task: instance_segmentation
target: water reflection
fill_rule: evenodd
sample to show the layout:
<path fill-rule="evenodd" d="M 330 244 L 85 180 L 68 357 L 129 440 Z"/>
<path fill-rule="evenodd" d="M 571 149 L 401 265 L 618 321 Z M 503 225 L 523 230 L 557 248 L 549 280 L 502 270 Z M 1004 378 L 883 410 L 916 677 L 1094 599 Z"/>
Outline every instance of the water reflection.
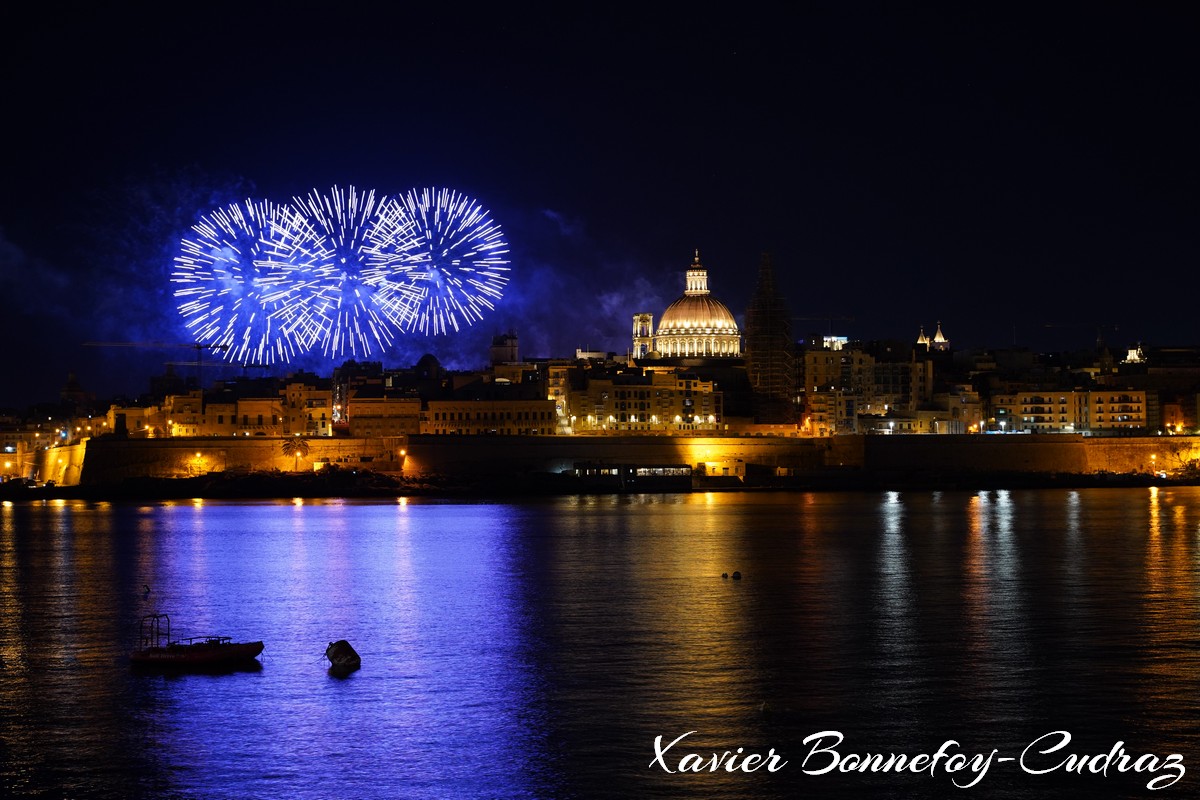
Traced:
<path fill-rule="evenodd" d="M 825 728 L 844 730 L 863 750 L 914 749 L 954 737 L 976 748 L 1007 747 L 1049 730 L 1066 729 L 1104 752 L 1118 737 L 1144 750 L 1198 752 L 1198 618 L 1196 489 L 1065 492 L 709 494 L 561 498 L 517 504 L 327 502 L 19 505 L 0 508 L 0 713 L 9 725 L 0 789 L 42 795 L 67 784 L 79 796 L 352 796 L 625 797 L 794 796 L 797 776 L 716 774 L 688 782 L 647 769 L 653 738 L 695 730 L 692 749 L 762 748 L 798 753 L 803 736 Z M 265 639 L 262 672 L 233 676 L 133 677 L 123 661 L 139 616 L 166 609 L 185 631 Z M 947 787 L 916 776 L 907 782 L 842 776 L 800 787 L 821 796 L 944 796 Z M 342 680 L 327 675 L 323 647 L 334 638 L 348 638 L 363 657 L 363 669 Z M 988 784 L 988 797 L 1026 797 L 1046 787 L 1014 775 Z M 337 775 L 335 788 L 312 777 Z"/>
<path fill-rule="evenodd" d="M 128 747 L 126 737 L 118 722 L 128 701 L 121 683 L 112 681 L 110 672 L 123 631 L 122 611 L 133 599 L 123 588 L 125 567 L 112 535 L 114 514 L 110 506 L 65 502 L 15 506 L 5 514 L 0 550 L 3 576 L 0 580 L 0 652 L 3 656 L 4 685 L 0 694 L 0 717 L 5 720 L 4 788 L 11 787 L 7 777 L 15 774 L 35 793 L 52 786 L 84 796 L 92 792 L 94 779 L 75 777 L 73 783 L 56 782 L 52 775 L 81 756 L 112 771 L 106 791 L 119 795 L 136 782 L 130 777 L 140 771 L 141 752 Z"/>
<path fill-rule="evenodd" d="M 969 500 L 969 530 L 963 570 L 963 597 L 966 613 L 963 627 L 967 636 L 966 649 L 970 656 L 968 667 L 973 671 L 981 671 L 989 661 L 990 637 L 991 598 L 989 588 L 988 550 L 985 542 L 990 532 L 991 517 L 988 492 L 980 492 Z"/>
<path fill-rule="evenodd" d="M 880 541 L 879 564 L 881 612 L 878 619 L 879 646 L 893 669 L 900 670 L 907 668 L 912 664 L 914 638 L 912 624 L 915 611 L 908 562 L 909 555 L 906 543 L 905 508 L 899 492 L 887 492 L 880 507 L 882 534 Z M 941 499 L 935 497 L 934 503 Z"/>
<path fill-rule="evenodd" d="M 1197 578 L 1195 569 L 1196 541 L 1189 530 L 1188 513 L 1192 505 L 1190 495 L 1177 490 L 1149 487 L 1146 498 L 1147 519 L 1140 605 L 1146 637 L 1146 652 L 1139 666 L 1144 678 L 1137 683 L 1142 702 L 1152 709 L 1149 720 L 1136 720 L 1140 724 L 1152 724 L 1156 730 L 1168 733 L 1173 746 L 1182 747 L 1195 729 L 1194 721 L 1200 710 L 1200 701 L 1193 697 L 1185 700 L 1185 708 L 1172 707 L 1169 687 L 1196 674 L 1200 666 L 1200 654 L 1195 646 L 1200 637 Z"/>

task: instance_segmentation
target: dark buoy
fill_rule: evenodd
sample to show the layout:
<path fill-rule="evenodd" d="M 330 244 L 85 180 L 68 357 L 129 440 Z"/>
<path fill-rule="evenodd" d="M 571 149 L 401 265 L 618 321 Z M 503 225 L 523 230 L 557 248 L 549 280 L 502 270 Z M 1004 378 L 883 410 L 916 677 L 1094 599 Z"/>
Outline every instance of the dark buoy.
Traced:
<path fill-rule="evenodd" d="M 742 576 L 740 572 L 741 571 L 736 571 L 732 574 L 732 578 L 735 580 L 740 580 Z"/>
<path fill-rule="evenodd" d="M 149 599 L 151 592 L 149 585 L 144 585 L 144 590 L 142 596 L 144 600 Z"/>
<path fill-rule="evenodd" d="M 361 658 L 347 640 L 339 640 L 329 644 L 325 653 L 326 657 L 331 663 L 330 674 L 337 676 L 345 676 L 361 667 Z"/>

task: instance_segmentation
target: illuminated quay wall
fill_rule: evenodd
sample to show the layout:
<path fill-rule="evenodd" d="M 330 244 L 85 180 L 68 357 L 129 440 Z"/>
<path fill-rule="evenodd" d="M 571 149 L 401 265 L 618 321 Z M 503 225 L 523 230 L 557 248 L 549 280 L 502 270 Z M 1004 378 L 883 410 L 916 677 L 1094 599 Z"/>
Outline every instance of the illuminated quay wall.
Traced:
<path fill-rule="evenodd" d="M 800 478 L 830 473 L 860 471 L 880 476 L 946 476 L 1001 474 L 1071 474 L 1168 472 L 1200 458 L 1200 436 L 1119 437 L 1108 438 L 1067 435 L 958 435 L 926 436 L 852 435 L 822 438 L 754 436 L 732 437 L 682 436 L 478 436 L 414 435 L 407 437 L 341 438 L 309 438 L 308 453 L 295 457 L 283 453 L 284 437 L 212 437 L 144 439 L 93 438 L 79 445 L 47 449 L 36 454 L 36 477 L 66 486 L 78 484 L 103 485 L 141 477 L 189 477 L 213 472 L 263 470 L 306 471 L 329 464 L 398 474 L 411 478 L 512 476 L 524 473 L 573 471 L 577 464 L 686 465 L 709 476 Z"/>
<path fill-rule="evenodd" d="M 746 464 L 761 465 L 765 468 L 781 467 L 796 471 L 817 471 L 825 466 L 831 440 L 770 437 L 626 436 L 564 436 L 542 437 L 494 436 L 445 436 L 423 435 L 409 437 L 404 470 L 405 477 L 424 478 L 444 476 L 482 477 L 503 472 L 504 477 L 523 472 L 570 472 L 579 463 L 650 465 L 688 465 L 695 468 L 703 463 L 707 474 L 744 474 Z"/>
<path fill-rule="evenodd" d="M 881 475 L 943 476 L 1002 474 L 1052 474 L 1143 473 L 1173 470 L 1200 456 L 1200 437 L 1154 437 L 1106 438 L 1065 435 L 958 435 L 924 436 L 853 435 L 822 438 L 748 437 L 648 437 L 644 436 L 527 438 L 498 436 L 410 436 L 404 474 L 413 478 L 451 475 L 476 476 L 498 473 L 571 471 L 577 462 L 648 465 L 686 464 L 708 475 L 803 477 L 825 473 L 861 471 Z"/>
<path fill-rule="evenodd" d="M 32 473 L 24 476 L 41 481 L 52 481 L 61 486 L 77 485 L 80 481 L 85 459 L 85 444 L 55 447 L 33 453 L 32 466 Z"/>
<path fill-rule="evenodd" d="M 1114 437 L 1090 437 L 1064 434 L 1018 435 L 898 436 L 879 435 L 859 437 L 863 443 L 863 464 L 874 472 L 939 474 L 1032 473 L 1093 474 L 1106 472 L 1122 474 L 1170 471 L 1200 457 L 1200 437 L 1186 436 Z"/>
<path fill-rule="evenodd" d="M 403 437 L 355 438 L 337 438 L 321 437 L 305 439 L 309 452 L 295 456 L 284 454 L 283 443 L 289 437 L 172 437 L 151 439 L 95 438 L 77 447 L 82 451 L 86 446 L 86 458 L 81 457 L 82 469 L 74 471 L 75 478 L 60 481 L 60 485 L 98 485 L 118 483 L 129 478 L 154 477 L 181 478 L 202 475 L 212 472 L 265 470 L 308 471 L 331 464 L 347 468 L 362 468 L 385 472 L 400 472 Z M 46 460 L 53 460 L 55 453 L 65 447 L 45 451 Z"/>

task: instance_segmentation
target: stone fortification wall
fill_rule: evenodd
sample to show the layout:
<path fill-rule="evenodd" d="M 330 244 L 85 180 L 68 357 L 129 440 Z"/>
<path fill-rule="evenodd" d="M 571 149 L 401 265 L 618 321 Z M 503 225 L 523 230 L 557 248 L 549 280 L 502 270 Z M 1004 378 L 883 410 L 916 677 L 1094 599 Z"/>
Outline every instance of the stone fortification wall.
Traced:
<path fill-rule="evenodd" d="M 1088 470 L 1094 472 L 1104 471 L 1113 473 L 1167 471 L 1181 468 L 1189 462 L 1200 458 L 1200 436 L 1156 436 L 1130 439 L 1122 438 L 1096 438 L 1087 440 Z"/>
<path fill-rule="evenodd" d="M 70 486 L 79 484 L 85 461 L 86 443 L 51 448 L 36 452 L 33 464 L 33 473 L 27 476 L 36 480 L 46 482 L 53 481 L 60 486 Z"/>
<path fill-rule="evenodd" d="M 1104 472 L 1124 474 L 1176 470 L 1189 460 L 1200 456 L 1200 437 L 1091 437 L 1055 434 L 1051 435 L 864 436 L 864 466 L 874 472 L 940 474 L 1027 473 L 1094 474 Z"/>
<path fill-rule="evenodd" d="M 780 468 L 814 471 L 822 468 L 829 444 L 827 440 L 761 437 L 729 438 L 707 437 L 589 436 L 518 437 L 514 436 L 444 436 L 423 435 L 409 437 L 404 473 L 406 477 L 429 478 L 453 475 L 474 478 L 494 474 L 508 476 L 523 473 L 572 471 L 577 463 L 659 465 L 686 464 L 694 468 L 702 464 L 710 474 L 729 466 L 730 474 L 737 474 L 737 465 L 753 464 L 768 469 Z"/>
<path fill-rule="evenodd" d="M 317 462 L 364 468 L 413 478 L 510 476 L 539 472 L 570 472 L 579 463 L 688 465 L 711 475 L 800 476 L 861 470 L 879 475 L 946 476 L 1009 473 L 1083 474 L 1170 471 L 1200 456 L 1200 437 L 1099 438 L 1067 435 L 841 436 L 831 438 L 747 437 L 550 436 L 545 437 L 416 435 L 405 438 L 308 438 L 309 452 L 300 458 L 283 455 L 283 437 L 126 439 L 100 436 L 83 444 L 41 451 L 36 460 L 37 477 L 65 486 L 114 484 L 129 478 L 198 476 L 211 472 L 270 470 L 311 470 Z"/>
<path fill-rule="evenodd" d="M 314 464 L 327 463 L 345 467 L 362 467 L 384 472 L 399 472 L 402 467 L 399 454 L 403 440 L 388 438 L 307 438 L 308 453 L 298 457 L 284 455 L 282 446 L 286 437 L 184 437 L 153 439 L 122 439 L 115 437 L 102 437 L 88 440 L 86 458 L 79 482 L 86 485 L 114 484 L 130 478 L 153 477 L 190 477 L 214 472 L 270 470 L 293 471 L 313 470 Z"/>
<path fill-rule="evenodd" d="M 937 436 L 863 435 L 866 466 L 873 471 L 886 474 L 909 473 L 931 474 L 994 473 L 1090 473 L 1088 463 L 1088 442 L 1079 435 L 947 435 Z"/>
<path fill-rule="evenodd" d="M 1187 459 L 1200 457 L 1200 437 L 1160 437 L 1106 438 L 1069 435 L 944 435 L 914 436 L 861 435 L 802 439 L 778 437 L 547 437 L 542 439 L 498 436 L 410 436 L 405 475 L 412 477 L 570 471 L 577 462 L 705 465 L 707 474 L 720 474 L 722 467 L 730 466 L 729 474 L 799 476 L 860 470 L 880 475 L 950 476 L 1010 473 L 1023 474 L 1077 474 L 1149 472 L 1179 468 Z"/>

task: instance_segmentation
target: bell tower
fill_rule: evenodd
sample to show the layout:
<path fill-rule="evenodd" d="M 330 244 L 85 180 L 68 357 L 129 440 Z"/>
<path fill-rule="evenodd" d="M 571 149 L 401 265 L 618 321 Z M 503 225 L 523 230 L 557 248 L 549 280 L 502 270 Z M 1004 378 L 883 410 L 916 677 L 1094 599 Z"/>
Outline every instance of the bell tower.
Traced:
<path fill-rule="evenodd" d="M 632 358 L 638 359 L 647 357 L 652 348 L 653 334 L 653 315 L 649 313 L 638 313 L 633 316 L 633 341 Z"/>

